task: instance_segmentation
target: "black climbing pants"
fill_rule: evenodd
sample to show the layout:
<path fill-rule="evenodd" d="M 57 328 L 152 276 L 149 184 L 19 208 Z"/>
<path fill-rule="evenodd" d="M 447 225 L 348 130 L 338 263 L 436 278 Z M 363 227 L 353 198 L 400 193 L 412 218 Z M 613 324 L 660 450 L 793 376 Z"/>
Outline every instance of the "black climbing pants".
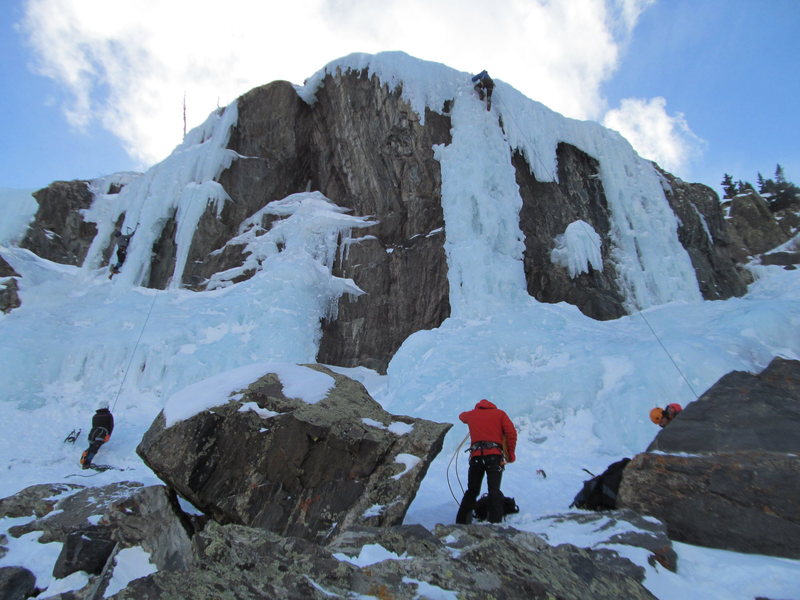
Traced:
<path fill-rule="evenodd" d="M 492 523 L 500 523 L 503 516 L 503 495 L 500 489 L 503 467 L 501 463 L 502 455 L 475 456 L 470 459 L 468 475 L 468 485 L 458 511 L 455 523 L 462 524 L 467 524 L 471 523 L 475 506 L 485 474 L 487 479 L 489 502 L 488 520 Z"/>
<path fill-rule="evenodd" d="M 84 453 L 84 461 L 86 464 L 90 464 L 100 448 L 109 438 L 108 430 L 102 427 L 92 428 L 89 434 L 90 445 Z"/>

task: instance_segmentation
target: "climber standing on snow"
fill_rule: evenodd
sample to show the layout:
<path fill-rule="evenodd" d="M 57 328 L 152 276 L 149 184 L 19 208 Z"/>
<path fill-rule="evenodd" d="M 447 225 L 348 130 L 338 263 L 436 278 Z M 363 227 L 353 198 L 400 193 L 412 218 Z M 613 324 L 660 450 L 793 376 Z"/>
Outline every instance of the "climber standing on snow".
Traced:
<path fill-rule="evenodd" d="M 492 94 L 495 84 L 485 69 L 478 74 L 472 77 L 472 82 L 475 83 L 474 89 L 478 92 L 480 99 L 483 100 L 486 98 L 487 111 L 491 110 Z"/>
<path fill-rule="evenodd" d="M 92 467 L 92 461 L 101 446 L 108 441 L 114 428 L 114 421 L 113 416 L 109 410 L 107 401 L 103 401 L 95 413 L 92 419 L 92 426 L 88 438 L 90 445 L 83 453 L 80 460 L 83 469 L 87 469 Z"/>
<path fill-rule="evenodd" d="M 505 464 L 514 462 L 517 432 L 508 415 L 486 399 L 482 399 L 476 405 L 474 409 L 460 414 L 459 419 L 468 425 L 471 440 L 467 490 L 465 492 L 456 517 L 456 524 L 469 524 L 472 520 L 473 512 L 485 473 L 487 480 L 489 500 L 488 521 L 492 523 L 498 523 L 502 520 L 504 497 L 500 489 L 502 475 Z"/>

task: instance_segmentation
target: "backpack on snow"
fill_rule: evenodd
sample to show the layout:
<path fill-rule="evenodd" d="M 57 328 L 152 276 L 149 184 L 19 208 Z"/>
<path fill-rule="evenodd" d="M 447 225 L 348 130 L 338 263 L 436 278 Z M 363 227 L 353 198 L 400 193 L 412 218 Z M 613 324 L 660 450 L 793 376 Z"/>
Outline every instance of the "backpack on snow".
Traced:
<path fill-rule="evenodd" d="M 584 482 L 582 489 L 575 497 L 570 507 L 597 511 L 615 509 L 617 502 L 617 495 L 623 472 L 624 467 L 630 462 L 631 458 L 625 458 L 612 464 L 602 473 Z"/>
<path fill-rule="evenodd" d="M 478 499 L 473 510 L 474 516 L 478 521 L 484 521 L 488 519 L 489 502 L 489 498 L 488 494 L 485 494 Z M 519 513 L 519 508 L 514 498 L 504 497 L 503 504 L 503 516 Z"/>

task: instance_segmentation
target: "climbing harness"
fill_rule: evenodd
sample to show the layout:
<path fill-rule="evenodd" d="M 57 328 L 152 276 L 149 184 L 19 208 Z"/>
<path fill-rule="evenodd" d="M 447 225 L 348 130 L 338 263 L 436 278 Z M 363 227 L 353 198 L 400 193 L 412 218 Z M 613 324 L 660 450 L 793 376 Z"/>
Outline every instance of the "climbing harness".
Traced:
<path fill-rule="evenodd" d="M 502 453 L 503 448 L 501 444 L 495 442 L 487 441 L 480 441 L 472 444 L 465 452 L 483 451 L 491 449 L 500 449 Z"/>

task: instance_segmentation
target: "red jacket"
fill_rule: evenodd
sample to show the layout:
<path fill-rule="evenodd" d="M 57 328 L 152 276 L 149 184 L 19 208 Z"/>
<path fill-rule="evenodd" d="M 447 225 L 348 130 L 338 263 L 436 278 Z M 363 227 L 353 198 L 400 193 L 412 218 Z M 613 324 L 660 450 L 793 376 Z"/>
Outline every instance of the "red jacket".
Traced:
<path fill-rule="evenodd" d="M 494 442 L 502 445 L 505 438 L 508 462 L 514 462 L 517 437 L 516 429 L 507 414 L 485 399 L 481 399 L 476 405 L 474 409 L 460 414 L 458 418 L 469 426 L 471 444 L 482 441 L 489 442 Z M 503 454 L 499 447 L 482 450 L 472 451 L 471 456 L 482 455 Z"/>

